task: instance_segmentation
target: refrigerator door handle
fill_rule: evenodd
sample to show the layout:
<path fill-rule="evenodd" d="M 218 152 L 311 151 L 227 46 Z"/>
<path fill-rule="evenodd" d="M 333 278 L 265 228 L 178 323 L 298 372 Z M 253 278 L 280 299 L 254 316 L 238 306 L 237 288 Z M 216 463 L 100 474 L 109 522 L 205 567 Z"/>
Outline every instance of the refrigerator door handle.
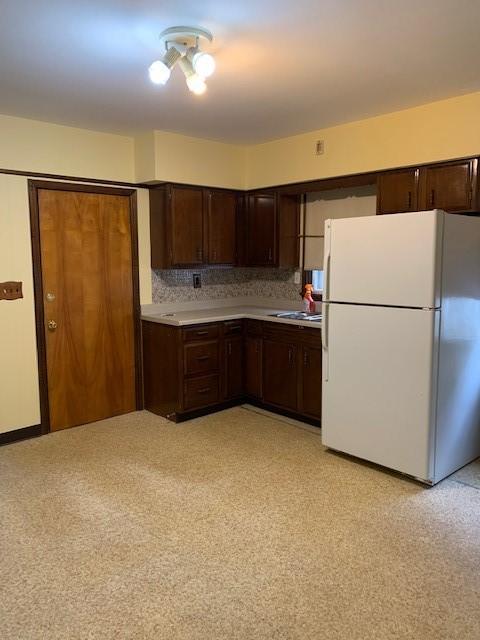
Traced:
<path fill-rule="evenodd" d="M 324 267 L 324 283 L 323 300 L 328 301 L 330 297 L 330 277 L 331 257 L 330 253 L 331 235 L 331 223 L 329 219 L 325 224 L 325 236 L 324 240 L 325 244 Z"/>
<path fill-rule="evenodd" d="M 328 347 L 329 313 L 329 303 L 323 303 L 322 308 L 323 317 L 323 321 L 321 331 L 321 335 L 323 355 L 323 377 L 324 383 L 328 381 L 329 368 L 328 364 L 329 358 Z"/>

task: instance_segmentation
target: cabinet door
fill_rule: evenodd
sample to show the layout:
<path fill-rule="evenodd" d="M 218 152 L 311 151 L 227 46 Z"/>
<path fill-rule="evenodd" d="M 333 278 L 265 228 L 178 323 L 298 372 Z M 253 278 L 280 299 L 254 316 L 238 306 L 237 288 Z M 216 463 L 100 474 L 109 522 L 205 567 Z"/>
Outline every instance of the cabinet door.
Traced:
<path fill-rule="evenodd" d="M 297 410 L 297 350 L 295 346 L 287 343 L 264 340 L 263 374 L 263 391 L 264 401 L 288 409 Z"/>
<path fill-rule="evenodd" d="M 424 188 L 422 201 L 425 209 L 439 208 L 451 212 L 458 212 L 474 210 L 475 206 L 473 195 L 477 163 L 476 159 L 426 167 L 422 170 L 423 176 L 422 184 Z"/>
<path fill-rule="evenodd" d="M 275 195 L 271 194 L 263 195 L 255 194 L 249 196 L 248 200 L 247 215 L 247 264 L 250 266 L 275 266 L 276 262 L 276 247 L 277 243 L 276 230 L 276 202 Z"/>
<path fill-rule="evenodd" d="M 232 399 L 243 395 L 243 341 L 241 337 L 225 338 L 225 391 L 226 399 Z"/>
<path fill-rule="evenodd" d="M 262 398 L 262 347 L 263 341 L 261 337 L 251 336 L 246 335 L 245 340 L 245 390 L 247 395 L 260 399 Z"/>
<path fill-rule="evenodd" d="M 172 266 L 176 266 L 200 264 L 204 262 L 203 251 L 204 238 L 203 227 L 203 189 L 172 186 L 169 191 L 170 209 L 170 253 Z"/>
<path fill-rule="evenodd" d="M 387 214 L 412 211 L 417 211 L 418 177 L 418 169 L 408 169 L 406 170 L 387 172 L 379 175 L 377 185 L 378 189 L 377 196 L 377 214 Z"/>
<path fill-rule="evenodd" d="M 207 218 L 208 240 L 208 262 L 211 264 L 234 264 L 236 255 L 236 196 L 233 192 L 211 191 L 207 191 Z"/>
<path fill-rule="evenodd" d="M 278 232 L 278 267 L 295 268 L 299 267 L 300 229 L 300 200 L 299 196 L 281 195 L 278 198 L 277 224 Z"/>
<path fill-rule="evenodd" d="M 301 381 L 301 412 L 310 416 L 320 419 L 321 415 L 322 374 L 322 349 L 316 347 L 302 346 Z"/>

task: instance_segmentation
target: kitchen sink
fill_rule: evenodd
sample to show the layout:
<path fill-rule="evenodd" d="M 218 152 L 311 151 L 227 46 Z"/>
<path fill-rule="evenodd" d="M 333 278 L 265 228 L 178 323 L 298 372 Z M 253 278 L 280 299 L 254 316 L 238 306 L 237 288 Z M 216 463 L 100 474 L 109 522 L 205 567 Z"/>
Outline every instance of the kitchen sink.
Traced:
<path fill-rule="evenodd" d="M 294 312 L 281 312 L 270 314 L 271 317 L 284 318 L 282 319 L 296 320 L 317 322 L 321 322 L 322 318 L 322 315 L 317 313 L 311 313 L 298 311 Z"/>

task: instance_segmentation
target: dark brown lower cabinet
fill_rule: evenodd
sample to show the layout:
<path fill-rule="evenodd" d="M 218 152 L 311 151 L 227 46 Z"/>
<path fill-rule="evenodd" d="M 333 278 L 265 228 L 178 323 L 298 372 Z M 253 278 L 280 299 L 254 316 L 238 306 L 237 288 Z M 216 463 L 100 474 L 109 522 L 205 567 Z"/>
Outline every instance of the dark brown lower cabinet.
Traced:
<path fill-rule="evenodd" d="M 321 334 L 319 329 L 252 320 L 240 320 L 197 325 L 183 328 L 143 321 L 143 345 L 145 409 L 179 422 L 200 413 L 213 411 L 246 401 L 275 410 L 291 413 L 318 424 L 321 416 Z"/>
<path fill-rule="evenodd" d="M 295 345 L 286 343 L 269 340 L 265 340 L 263 348 L 263 368 L 264 372 L 263 381 L 263 398 L 266 403 L 276 405 L 293 411 L 297 411 L 297 349 Z"/>
<path fill-rule="evenodd" d="M 262 345 L 263 341 L 261 337 L 248 335 L 245 338 L 245 391 L 247 395 L 253 398 L 262 399 Z"/>
<path fill-rule="evenodd" d="M 224 374 L 225 380 L 225 398 L 229 400 L 243 396 L 243 341 L 242 336 L 225 338 L 224 348 L 225 356 Z"/>
<path fill-rule="evenodd" d="M 300 409 L 301 413 L 311 416 L 315 418 L 321 419 L 322 395 L 322 347 L 303 346 L 301 354 L 301 380 Z"/>

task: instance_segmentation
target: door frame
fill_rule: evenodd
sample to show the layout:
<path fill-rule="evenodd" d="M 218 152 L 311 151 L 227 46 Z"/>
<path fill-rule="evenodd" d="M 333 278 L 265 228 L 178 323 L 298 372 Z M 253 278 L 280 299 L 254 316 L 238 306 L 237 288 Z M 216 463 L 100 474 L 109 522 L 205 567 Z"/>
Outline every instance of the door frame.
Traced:
<path fill-rule="evenodd" d="M 137 189 L 119 188 L 95 185 L 37 180 L 28 180 L 28 185 L 33 271 L 34 297 L 39 383 L 41 426 L 41 434 L 50 433 L 50 422 L 48 388 L 48 377 L 44 317 L 42 268 L 40 236 L 38 190 L 42 189 L 122 196 L 129 198 L 131 245 L 134 336 L 135 383 L 135 402 L 137 411 L 143 408 L 141 345 L 141 332 L 139 282 L 138 230 L 137 219 Z"/>

